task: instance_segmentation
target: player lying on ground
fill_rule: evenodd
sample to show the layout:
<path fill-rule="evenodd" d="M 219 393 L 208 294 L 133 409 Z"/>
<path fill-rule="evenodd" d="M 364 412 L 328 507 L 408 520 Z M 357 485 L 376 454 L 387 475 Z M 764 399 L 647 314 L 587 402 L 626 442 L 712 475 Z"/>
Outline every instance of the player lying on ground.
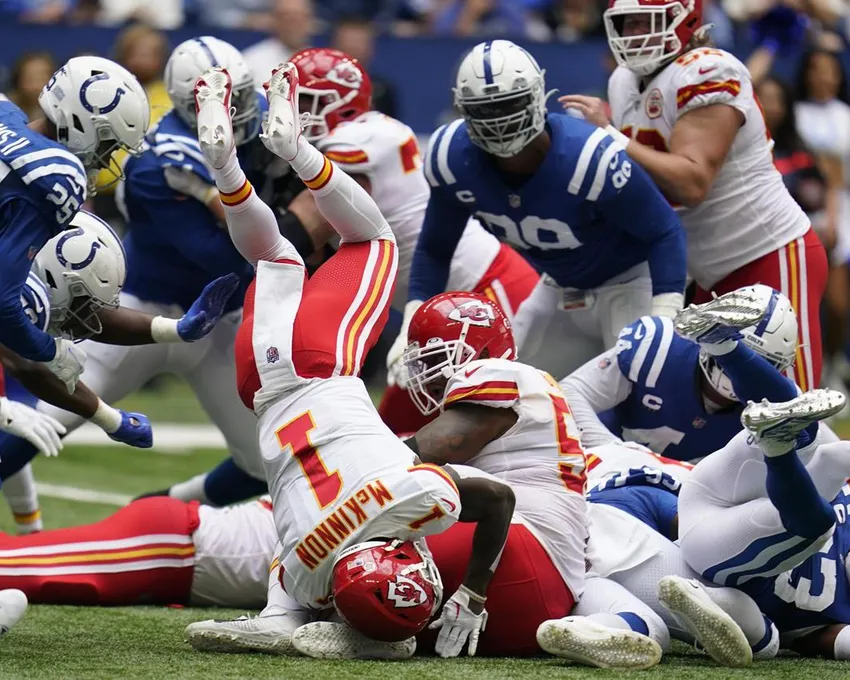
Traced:
<path fill-rule="evenodd" d="M 850 644 L 847 631 L 850 627 L 850 577 L 843 565 L 850 551 L 847 522 L 850 487 L 842 486 L 830 505 L 816 495 L 819 490 L 829 492 L 840 486 L 848 467 L 847 444 L 825 435 L 826 443 L 780 454 L 805 460 L 807 466 L 782 480 L 768 465 L 768 483 L 762 474 L 762 496 L 736 505 L 746 495 L 750 475 L 758 476 L 758 460 L 744 440 L 736 437 L 727 449 L 702 460 L 684 482 L 677 508 L 691 515 L 699 509 L 702 523 L 689 528 L 681 551 L 707 564 L 716 562 L 717 550 L 728 554 L 744 541 L 752 539 L 749 554 L 739 553 L 744 559 L 751 558 L 749 564 L 719 563 L 724 571 L 708 568 L 707 574 L 737 582 L 737 587 L 752 597 L 763 613 L 777 624 L 783 646 L 805 655 L 850 660 Z M 770 424 L 778 430 L 793 431 L 817 415 L 826 395 L 807 393 L 785 404 L 753 404 L 747 412 L 748 428 L 754 437 L 762 437 L 761 444 L 769 443 L 763 454 L 786 448 L 763 434 L 765 412 L 769 410 L 776 416 Z M 653 526 L 653 517 L 666 516 L 676 525 L 680 520 L 674 498 L 667 490 L 644 498 L 641 507 L 612 497 L 622 494 L 625 487 L 605 490 L 614 506 Z M 718 463 L 725 463 L 726 489 L 733 478 L 741 496 L 735 500 L 727 490 L 721 498 L 715 483 L 710 491 L 704 485 L 707 474 L 718 473 Z M 822 547 L 812 547 L 812 535 L 834 522 L 834 531 L 826 529 L 826 542 L 820 536 L 813 540 Z M 697 508 L 686 509 L 686 505 L 694 506 L 695 497 L 704 502 Z M 793 458 L 779 465 L 794 466 Z M 605 447 L 600 447 L 601 459 L 605 460 Z M 778 499 L 778 505 L 769 508 L 771 500 Z M 674 540 L 679 532 L 673 531 L 668 536 Z M 746 621 L 745 612 L 735 618 Z M 777 575 L 770 575 L 783 568 L 788 569 Z M 783 543 L 779 521 L 786 539 Z M 776 547 L 787 549 L 777 554 Z"/>
<path fill-rule="evenodd" d="M 747 665 L 754 658 L 763 659 L 775 657 L 779 644 L 779 634 L 774 625 L 762 615 L 754 600 L 734 588 L 707 587 L 685 562 L 675 541 L 677 537 L 676 495 L 693 466 L 655 455 L 639 446 L 617 442 L 588 449 L 588 512 L 591 528 L 588 554 L 592 572 L 615 581 L 639 598 L 663 619 L 674 638 L 690 643 L 696 640 L 705 651 L 722 664 L 737 667 Z"/>
<path fill-rule="evenodd" d="M 247 293 L 244 316 L 236 344 L 238 386 L 244 403 L 257 414 L 259 439 L 280 542 L 277 570 L 282 606 L 274 620 L 289 634 L 321 612 L 336 609 L 349 625 L 368 636 L 409 644 L 435 613 L 441 599 L 440 577 L 421 538 L 444 531 L 458 520 L 476 523 L 473 555 L 466 576 L 435 624 L 442 627 L 436 649 L 446 655 L 457 656 L 469 640 L 471 653 L 486 619 L 485 595 L 508 531 L 514 500 L 510 487 L 487 480 L 459 481 L 435 466 L 414 466 L 412 453 L 381 423 L 358 372 L 385 323 L 397 268 L 395 241 L 391 230 L 368 193 L 301 137 L 297 69 L 283 63 L 268 83 L 269 117 L 262 138 L 267 147 L 290 164 L 313 193 L 319 209 L 341 237 L 341 248 L 308 280 L 302 257 L 280 233 L 272 211 L 254 192 L 236 158 L 230 112 L 231 81 L 226 71 L 211 69 L 195 84 L 199 142 L 220 191 L 231 239 L 257 273 Z"/>
<path fill-rule="evenodd" d="M 746 401 L 764 398 L 782 400 L 782 393 L 771 395 L 771 386 L 794 361 L 797 354 L 798 325 L 794 311 L 784 295 L 766 286 L 756 285 L 730 292 L 710 302 L 684 310 L 674 321 L 660 317 L 644 317 L 621 331 L 617 346 L 587 363 L 560 382 L 570 397 L 570 406 L 581 428 L 584 445 L 595 445 L 605 441 L 587 440 L 586 430 L 600 427 L 597 413 L 606 427 L 622 438 L 639 443 L 666 457 L 682 460 L 700 458 L 724 446 L 741 429 L 740 414 Z"/>
<path fill-rule="evenodd" d="M 713 291 L 719 294 L 757 283 L 768 285 L 789 297 L 801 323 L 795 369 L 787 374 L 806 391 L 818 385 L 821 372 L 820 301 L 826 286 L 828 263 L 823 246 L 802 209 L 791 196 L 773 162 L 771 139 L 746 66 L 728 52 L 710 48 L 701 0 L 684 4 L 676 0 L 611 0 L 604 19 L 609 45 L 618 65 L 609 80 L 608 96 L 613 124 L 609 122 L 605 104 L 598 98 L 572 94 L 559 99 L 566 106 L 578 109 L 586 119 L 622 141 L 630 157 L 648 173 L 670 201 L 679 206 L 678 214 L 687 233 L 688 269 L 698 285 L 696 303 L 708 302 Z"/>
<path fill-rule="evenodd" d="M 445 290 L 452 255 L 470 216 L 476 216 L 486 228 L 522 252 L 545 277 L 515 316 L 515 329 L 519 350 L 525 362 L 562 376 L 614 345 L 619 330 L 644 314 L 674 315 L 682 306 L 686 271 L 684 236 L 675 213 L 645 172 L 628 158 L 621 143 L 604 131 L 570 116 L 547 113 L 544 73 L 529 53 L 507 40 L 491 40 L 475 46 L 461 61 L 453 97 L 464 118 L 443 126 L 432 135 L 423 166 L 432 190 L 421 233 L 413 259 L 407 322 L 416 305 Z M 406 325 L 387 358 L 390 363 L 399 359 L 405 346 Z"/>

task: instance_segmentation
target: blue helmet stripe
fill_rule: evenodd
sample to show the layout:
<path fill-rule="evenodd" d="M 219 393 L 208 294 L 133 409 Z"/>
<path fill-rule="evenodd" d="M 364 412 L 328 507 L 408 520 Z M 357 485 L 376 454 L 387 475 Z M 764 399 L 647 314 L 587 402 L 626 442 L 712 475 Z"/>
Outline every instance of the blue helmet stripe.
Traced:
<path fill-rule="evenodd" d="M 196 38 L 195 40 L 206 54 L 210 61 L 212 67 L 219 67 L 220 65 L 210 47 L 206 44 L 202 38 Z"/>
<path fill-rule="evenodd" d="M 779 296 L 777 291 L 773 290 L 767 306 L 767 310 L 761 321 L 757 325 L 754 333 L 757 337 L 761 337 L 766 330 L 778 302 Z"/>
<path fill-rule="evenodd" d="M 485 84 L 494 84 L 491 61 L 491 55 L 492 41 L 488 41 L 484 44 L 483 53 L 483 61 Z"/>

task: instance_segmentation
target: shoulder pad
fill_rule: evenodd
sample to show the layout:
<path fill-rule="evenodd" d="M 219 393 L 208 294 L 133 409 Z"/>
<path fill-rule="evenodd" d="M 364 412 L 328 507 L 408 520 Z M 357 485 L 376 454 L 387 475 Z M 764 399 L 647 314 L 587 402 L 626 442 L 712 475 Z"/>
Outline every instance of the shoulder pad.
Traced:
<path fill-rule="evenodd" d="M 568 193 L 586 201 L 597 201 L 609 185 L 618 190 L 624 185 L 631 173 L 631 163 L 622 144 L 604 130 L 580 120 L 563 115 L 549 118 L 560 121 L 563 136 L 558 150 L 565 159 L 564 165 L 570 178 L 567 187 Z"/>
<path fill-rule="evenodd" d="M 191 137 L 158 130 L 149 140 L 150 151 L 157 157 L 160 167 L 175 167 L 191 171 L 210 184 L 214 182 L 197 140 Z"/>
<path fill-rule="evenodd" d="M 477 404 L 494 407 L 510 408 L 519 400 L 519 391 L 517 383 L 517 373 L 511 361 L 495 359 L 474 360 L 451 378 L 446 386 L 445 401 L 446 408 L 460 402 Z"/>
<path fill-rule="evenodd" d="M 677 59 L 670 68 L 673 69 L 672 82 L 676 92 L 676 103 L 678 115 L 682 115 L 692 109 L 713 104 L 735 104 L 750 79 L 749 72 L 739 60 L 730 54 L 721 50 L 706 48 L 701 48 L 686 53 Z"/>
<path fill-rule="evenodd" d="M 46 286 L 33 272 L 30 272 L 24 285 L 21 289 L 21 294 L 20 301 L 25 313 L 33 325 L 40 330 L 46 332 L 49 324 L 50 314 L 50 300 Z"/>
<path fill-rule="evenodd" d="M 388 144 L 388 140 L 383 139 L 374 119 L 365 119 L 361 121 L 354 121 L 337 126 L 330 134 L 317 143 L 317 148 L 324 153 L 326 157 L 338 164 L 349 172 L 368 172 L 374 169 Z"/>
<path fill-rule="evenodd" d="M 464 119 L 457 119 L 451 123 L 441 126 L 431 136 L 423 163 L 425 176 L 431 186 L 436 187 L 455 184 L 457 179 L 454 173 L 455 168 L 449 151 L 454 147 L 455 151 L 463 144 L 463 140 L 468 138 Z"/>
<path fill-rule="evenodd" d="M 650 388 L 655 387 L 664 365 L 675 334 L 672 321 L 668 318 L 644 316 L 620 332 L 616 346 L 618 364 L 623 375 L 632 383 L 643 384 Z"/>

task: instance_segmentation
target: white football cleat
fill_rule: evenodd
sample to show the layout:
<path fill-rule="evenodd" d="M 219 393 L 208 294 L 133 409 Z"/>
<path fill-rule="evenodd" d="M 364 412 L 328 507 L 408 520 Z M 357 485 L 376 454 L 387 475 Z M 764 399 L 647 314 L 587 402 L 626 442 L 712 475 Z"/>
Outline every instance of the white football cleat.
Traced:
<path fill-rule="evenodd" d="M 752 295 L 742 291 L 732 291 L 705 303 L 698 305 L 692 304 L 678 313 L 674 320 L 674 327 L 680 335 L 698 343 L 716 344 L 724 341 L 741 338 L 739 331 L 759 323 L 767 312 L 762 301 Z"/>
<path fill-rule="evenodd" d="M 675 576 L 665 576 L 660 579 L 658 585 L 658 599 L 696 639 L 704 650 L 716 661 L 724 666 L 736 668 L 748 666 L 753 662 L 752 648 L 743 632 L 736 622 L 712 600 L 698 581 Z"/>
<path fill-rule="evenodd" d="M 795 447 L 798 434 L 812 423 L 823 420 L 839 413 L 846 406 L 846 398 L 841 392 L 827 389 L 817 389 L 806 392 L 791 400 L 785 402 L 771 403 L 765 399 L 758 403 L 750 402 L 741 413 L 741 424 L 752 434 L 766 456 L 782 455 Z"/>
<path fill-rule="evenodd" d="M 295 653 L 291 641 L 293 629 L 285 615 L 256 617 L 243 616 L 234 620 L 208 620 L 192 623 L 185 630 L 185 639 L 196 651 L 233 652 L 261 652 L 270 654 L 285 655 Z"/>
<path fill-rule="evenodd" d="M 22 591 L 15 589 L 0 590 L 0 636 L 4 635 L 18 623 L 26 611 L 28 606 L 28 600 L 26 596 Z"/>
<path fill-rule="evenodd" d="M 236 149 L 231 118 L 231 109 L 232 83 L 229 73 L 224 69 L 216 67 L 204 72 L 195 84 L 194 95 L 197 118 L 198 138 L 201 150 L 209 164 L 216 169 L 222 169 Z"/>
<path fill-rule="evenodd" d="M 263 124 L 262 141 L 271 152 L 287 161 L 293 160 L 298 154 L 298 143 L 301 133 L 301 118 L 298 105 L 298 91 L 299 79 L 296 67 L 290 61 L 279 65 L 273 72 L 269 81 L 264 84 L 269 105 L 268 120 Z"/>
<path fill-rule="evenodd" d="M 650 637 L 630 630 L 610 628 L 596 623 L 580 616 L 545 621 L 538 627 L 536 636 L 539 646 L 547 653 L 589 666 L 607 668 L 639 670 L 651 668 L 660 662 L 662 654 L 661 646 Z"/>
<path fill-rule="evenodd" d="M 398 642 L 386 642 L 374 640 L 363 635 L 344 623 L 326 622 L 312 622 L 302 626 L 292 635 L 292 643 L 296 650 L 306 656 L 319 659 L 358 659 L 403 660 L 411 658 L 416 651 L 416 639 L 412 637 Z"/>

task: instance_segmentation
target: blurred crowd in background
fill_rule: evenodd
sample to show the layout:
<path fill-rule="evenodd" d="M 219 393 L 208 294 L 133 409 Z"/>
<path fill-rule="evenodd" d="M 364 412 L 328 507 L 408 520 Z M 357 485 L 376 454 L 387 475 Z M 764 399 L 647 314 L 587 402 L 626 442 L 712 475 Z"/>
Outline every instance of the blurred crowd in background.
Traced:
<path fill-rule="evenodd" d="M 404 84 L 381 77 L 386 65 L 373 62 L 376 39 L 381 35 L 423 39 L 429 36 L 477 38 L 506 36 L 524 43 L 534 54 L 536 42 L 583 44 L 594 41 L 604 46 L 602 14 L 607 4 L 599 0 L 325 0 L 313 3 L 308 0 L 0 0 L 0 21 L 7 29 L 16 23 L 80 25 L 121 26 L 110 55 L 136 75 L 149 93 L 154 121 L 171 107 L 161 76 L 172 44 L 167 31 L 182 26 L 201 35 L 236 29 L 257 31 L 256 42 L 243 51 L 260 84 L 267 78 L 273 67 L 297 50 L 311 45 L 315 37 L 358 58 L 371 72 L 375 86 L 375 109 L 399 117 L 397 90 Z M 747 60 L 775 145 L 775 161 L 798 202 L 808 211 L 832 254 L 833 271 L 825 306 L 826 384 L 833 387 L 850 378 L 845 353 L 847 319 L 850 315 L 850 277 L 847 266 L 850 256 L 850 108 L 844 63 L 850 24 L 850 0 L 702 0 L 704 21 L 713 25 L 710 33 L 715 44 Z M 49 51 L 35 51 L 0 64 L 6 75 L 3 92 L 29 114 L 36 111 L 38 94 L 57 64 Z M 572 63 L 565 55 L 555 86 L 561 87 L 582 64 Z M 118 219 L 108 196 L 100 196 L 95 209 L 105 217 Z M 774 60 L 798 54 L 780 79 L 773 74 Z M 441 71 L 430 75 L 444 83 L 447 103 L 452 75 Z M 594 93 L 605 92 L 605 82 L 598 82 Z M 552 80 L 551 53 L 548 80 Z"/>

